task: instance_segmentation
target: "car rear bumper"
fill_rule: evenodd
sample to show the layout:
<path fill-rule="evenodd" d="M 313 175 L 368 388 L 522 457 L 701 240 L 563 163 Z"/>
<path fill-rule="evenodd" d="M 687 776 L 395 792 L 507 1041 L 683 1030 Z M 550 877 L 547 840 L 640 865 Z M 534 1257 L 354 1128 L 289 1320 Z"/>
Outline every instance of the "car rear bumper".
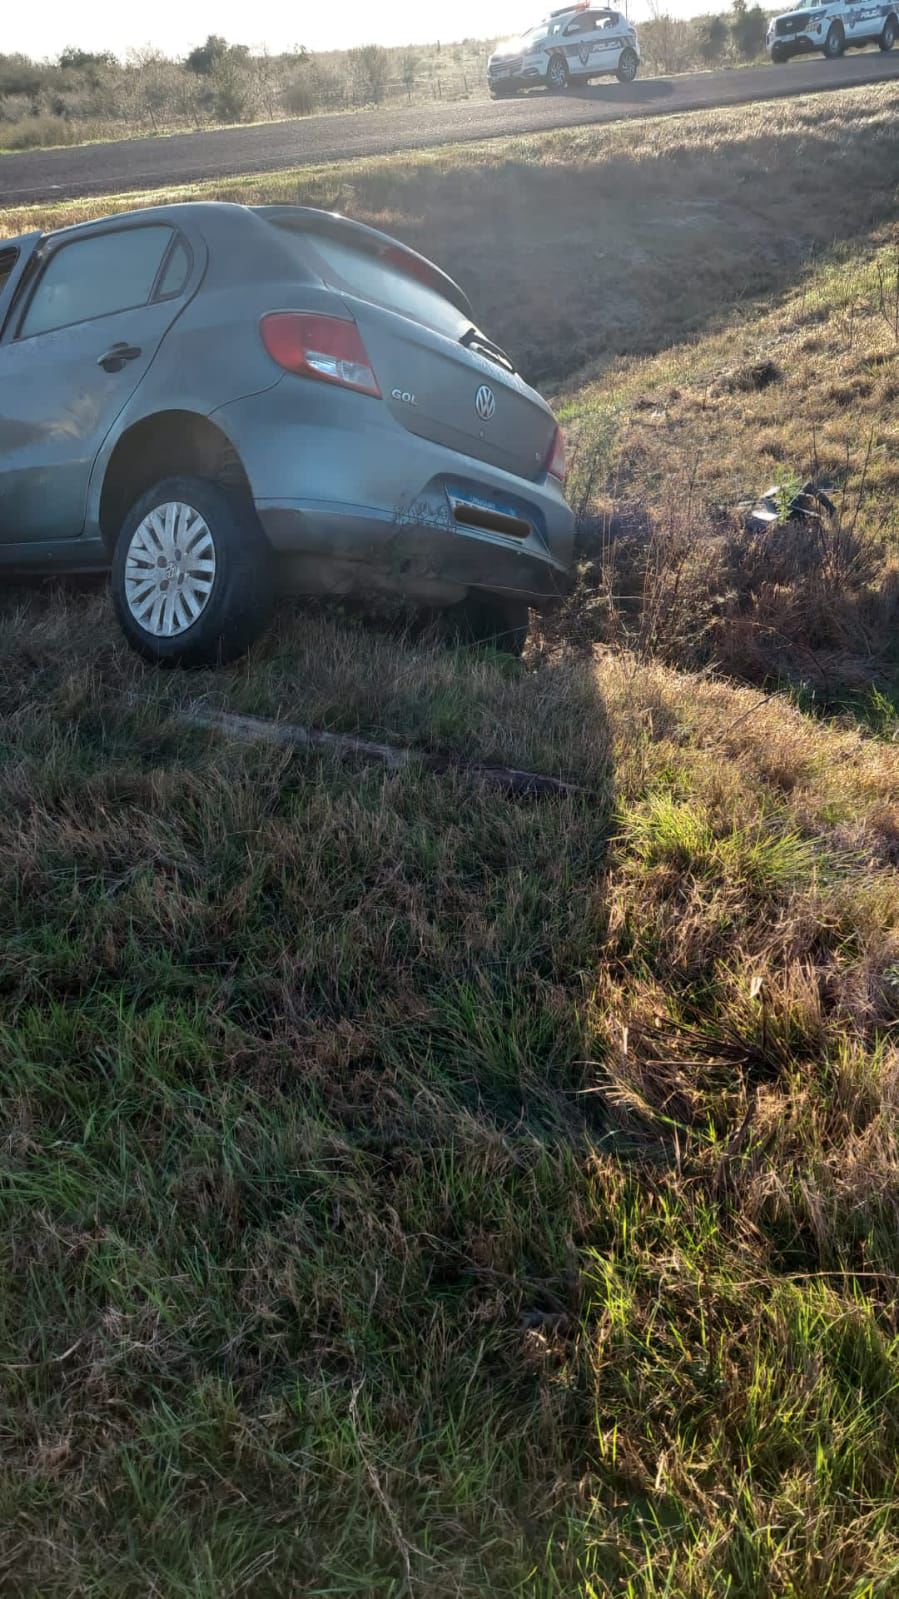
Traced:
<path fill-rule="evenodd" d="M 568 587 L 568 568 L 552 559 L 544 549 L 469 528 L 461 528 L 444 519 L 430 526 L 417 518 L 406 523 L 377 508 L 298 501 L 258 501 L 257 510 L 272 547 L 282 559 L 289 586 L 299 592 L 335 595 L 375 593 L 404 597 L 422 604 L 453 604 L 473 588 L 522 597 L 537 608 L 561 596 Z"/>
<path fill-rule="evenodd" d="M 409 433 L 383 405 L 364 396 L 296 380 L 222 409 L 215 417 L 228 432 L 246 470 L 261 523 L 294 588 L 312 593 L 386 592 L 428 603 L 452 603 L 471 587 L 527 597 L 535 606 L 556 597 L 567 588 L 574 544 L 574 518 L 557 482 L 547 475 L 534 483 Z"/>

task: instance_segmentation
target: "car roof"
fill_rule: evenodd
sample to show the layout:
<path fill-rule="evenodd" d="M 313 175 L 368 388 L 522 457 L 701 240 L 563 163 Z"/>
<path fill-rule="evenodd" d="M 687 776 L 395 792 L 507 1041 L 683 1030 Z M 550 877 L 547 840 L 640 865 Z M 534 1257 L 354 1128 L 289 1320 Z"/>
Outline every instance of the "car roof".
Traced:
<path fill-rule="evenodd" d="M 186 201 L 146 207 L 70 225 L 45 235 L 56 242 L 124 223 L 131 225 L 167 222 L 176 227 L 196 226 L 202 231 L 203 223 L 214 219 L 219 233 L 231 223 L 237 229 L 253 228 L 261 223 L 287 231 L 329 234 L 379 257 L 389 254 L 393 264 L 446 298 L 467 316 L 473 316 L 471 305 L 462 288 L 438 266 L 401 241 L 363 223 L 334 212 L 298 205 L 268 205 L 252 206 L 220 201 Z M 15 246 L 17 240 L 0 240 L 0 247 Z"/>
<path fill-rule="evenodd" d="M 570 5 L 551 12 L 535 26 L 538 26 L 570 16 L 574 17 L 580 14 L 608 13 L 616 15 L 616 8 L 602 0 L 592 0 L 588 3 L 582 3 Z"/>

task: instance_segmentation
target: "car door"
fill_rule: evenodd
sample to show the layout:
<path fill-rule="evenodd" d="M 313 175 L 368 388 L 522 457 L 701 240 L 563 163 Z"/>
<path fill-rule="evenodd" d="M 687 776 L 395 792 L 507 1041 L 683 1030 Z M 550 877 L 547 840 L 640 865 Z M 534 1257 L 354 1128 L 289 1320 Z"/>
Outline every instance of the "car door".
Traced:
<path fill-rule="evenodd" d="M 846 39 L 853 42 L 865 37 L 867 32 L 864 19 L 866 15 L 867 9 L 864 5 L 858 4 L 849 5 L 842 2 L 837 8 L 836 14 L 842 22 Z"/>
<path fill-rule="evenodd" d="M 869 0 L 865 0 L 857 9 L 857 16 L 854 26 L 853 37 L 858 40 L 873 40 L 879 37 L 883 30 L 887 14 L 880 4 L 873 3 Z"/>
<path fill-rule="evenodd" d="M 93 463 L 108 432 L 150 366 L 162 340 L 182 306 L 191 271 L 191 248 L 170 223 L 153 221 L 52 238 L 37 251 L 25 278 L 17 261 L 19 293 L 8 303 L 0 343 L 0 543 L 13 544 L 76 538 L 84 527 L 88 486 Z"/>
<path fill-rule="evenodd" d="M 603 10 L 594 14 L 595 22 L 594 47 L 591 56 L 591 71 L 606 74 L 616 70 L 623 45 L 622 32 L 623 25 L 621 15 L 613 10 Z"/>
<path fill-rule="evenodd" d="M 596 13 L 585 11 L 565 26 L 564 38 L 567 68 L 571 78 L 588 76 L 592 70 L 592 53 L 596 44 Z"/>

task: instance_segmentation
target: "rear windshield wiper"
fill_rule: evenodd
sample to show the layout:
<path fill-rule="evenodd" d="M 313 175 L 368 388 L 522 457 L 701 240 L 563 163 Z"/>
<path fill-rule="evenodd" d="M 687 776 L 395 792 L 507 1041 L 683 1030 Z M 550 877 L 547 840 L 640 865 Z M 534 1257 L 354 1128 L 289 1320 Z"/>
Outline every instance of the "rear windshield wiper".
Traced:
<path fill-rule="evenodd" d="M 462 345 L 474 352 L 482 355 L 507 371 L 514 374 L 515 370 L 513 363 L 503 350 L 491 341 L 473 325 L 462 337 L 460 341 Z"/>

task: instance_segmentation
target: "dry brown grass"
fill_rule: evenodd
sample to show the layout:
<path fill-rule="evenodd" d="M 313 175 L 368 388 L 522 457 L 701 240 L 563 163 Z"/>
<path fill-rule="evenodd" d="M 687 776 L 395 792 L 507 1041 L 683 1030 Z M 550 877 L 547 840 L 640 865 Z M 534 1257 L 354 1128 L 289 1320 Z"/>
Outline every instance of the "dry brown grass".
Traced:
<path fill-rule="evenodd" d="M 800 282 L 777 303 L 745 315 L 725 333 L 713 333 L 648 359 L 620 360 L 599 383 L 579 389 L 562 410 L 574 443 L 574 491 L 582 515 L 584 564 L 580 588 L 565 625 L 605 638 L 683 665 L 711 662 L 759 682 L 782 677 L 802 684 L 824 704 L 865 693 L 873 684 L 893 695 L 899 657 L 899 389 L 895 384 L 899 347 L 894 317 L 899 305 L 895 229 L 888 226 L 859 248 L 805 269 Z M 777 483 L 785 512 L 798 485 L 809 478 L 832 493 L 837 515 L 746 534 L 737 506 Z"/>
<path fill-rule="evenodd" d="M 845 487 L 844 520 L 853 520 L 856 508 L 852 490 L 864 481 L 869 513 L 890 510 L 899 495 L 899 333 L 894 322 L 899 304 L 899 236 L 894 221 L 866 236 L 863 242 L 806 262 L 784 294 L 775 301 L 748 307 L 726 327 L 642 360 L 627 359 L 605 373 L 600 384 L 580 386 L 569 413 L 576 437 L 584 429 L 583 449 L 588 453 L 593 433 L 603 452 L 603 464 L 625 499 L 638 487 L 642 503 L 659 507 L 669 495 L 671 483 L 691 474 L 695 499 L 727 506 L 756 494 L 787 472 L 829 483 L 838 492 Z M 609 452 L 606 434 L 614 427 L 614 453 Z"/>

